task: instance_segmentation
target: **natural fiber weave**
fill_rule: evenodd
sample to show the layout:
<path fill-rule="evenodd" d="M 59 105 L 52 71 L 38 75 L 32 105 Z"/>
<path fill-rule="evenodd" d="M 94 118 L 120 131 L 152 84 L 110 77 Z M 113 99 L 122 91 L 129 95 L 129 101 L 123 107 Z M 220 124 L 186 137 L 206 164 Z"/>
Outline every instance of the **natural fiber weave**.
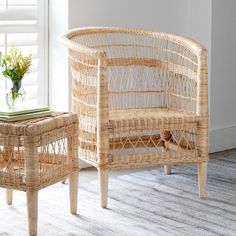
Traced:
<path fill-rule="evenodd" d="M 169 34 L 139 30 L 112 28 L 84 28 L 71 31 L 64 36 L 64 42 L 68 45 L 72 80 L 72 110 L 79 114 L 79 157 L 95 166 L 106 166 L 110 168 L 124 168 L 149 166 L 163 164 L 173 164 L 206 161 L 208 157 L 208 100 L 206 50 L 199 44 L 192 40 Z M 139 155 L 133 154 L 134 149 L 144 149 Z"/>
<path fill-rule="evenodd" d="M 79 115 L 79 157 L 85 161 L 98 168 L 99 172 L 101 199 L 101 206 L 106 207 L 108 177 L 107 170 L 115 168 L 131 168 L 148 167 L 160 165 L 165 165 L 166 173 L 172 164 L 193 163 L 198 163 L 199 179 L 199 193 L 201 197 L 205 196 L 206 170 L 208 155 L 208 92 L 207 69 L 207 53 L 205 48 L 195 41 L 182 37 L 170 34 L 132 29 L 94 27 L 75 29 L 70 31 L 62 37 L 69 50 L 69 59 L 72 82 L 72 111 Z"/>
<path fill-rule="evenodd" d="M 75 157 L 74 150 L 77 150 L 78 141 L 77 141 L 78 131 L 77 133 L 78 120 L 77 115 L 68 113 L 53 113 L 53 115 L 48 117 L 32 119 L 28 120 L 10 123 L 0 122 L 0 186 L 5 188 L 26 191 L 38 190 L 62 180 L 74 171 L 78 171 L 78 163 L 73 160 Z"/>

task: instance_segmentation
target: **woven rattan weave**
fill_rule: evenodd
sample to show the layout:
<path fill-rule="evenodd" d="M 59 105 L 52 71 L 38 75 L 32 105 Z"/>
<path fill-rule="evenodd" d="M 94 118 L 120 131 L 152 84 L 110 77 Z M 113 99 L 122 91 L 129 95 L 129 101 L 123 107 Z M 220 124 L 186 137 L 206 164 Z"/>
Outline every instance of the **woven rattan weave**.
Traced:
<path fill-rule="evenodd" d="M 133 29 L 93 27 L 71 30 L 62 37 L 64 43 L 69 47 L 69 58 L 72 81 L 72 110 L 79 115 L 79 157 L 89 163 L 98 168 L 100 177 L 101 205 L 106 208 L 107 201 L 108 170 L 115 168 L 137 168 L 164 165 L 166 172 L 170 172 L 171 165 L 187 163 L 197 163 L 199 174 L 199 193 L 201 197 L 205 195 L 206 171 L 208 156 L 208 106 L 207 53 L 204 47 L 195 41 L 182 37 L 170 34 Z"/>
<path fill-rule="evenodd" d="M 78 157 L 77 153 L 78 149 L 78 118 L 76 114 L 64 113 L 53 113 L 51 117 L 38 118 L 22 121 L 10 123 L 0 122 L 0 187 L 7 188 L 7 200 L 8 204 L 12 204 L 12 189 L 17 190 L 26 191 L 27 195 L 27 201 L 29 224 L 29 235 L 37 235 L 37 219 L 38 191 L 43 188 L 63 180 L 69 176 L 70 180 L 71 213 L 76 213 L 78 178 Z"/>

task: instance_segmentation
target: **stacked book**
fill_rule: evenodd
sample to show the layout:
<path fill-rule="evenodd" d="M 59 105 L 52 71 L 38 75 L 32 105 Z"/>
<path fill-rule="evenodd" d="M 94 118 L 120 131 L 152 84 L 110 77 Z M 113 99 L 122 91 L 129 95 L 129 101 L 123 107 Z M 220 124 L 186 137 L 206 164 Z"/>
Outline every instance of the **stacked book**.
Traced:
<path fill-rule="evenodd" d="M 52 112 L 51 112 L 49 107 L 45 106 L 35 106 L 29 107 L 30 106 L 26 107 L 8 108 L 7 107 L 5 108 L 0 109 L 0 121 L 11 122 L 24 120 L 28 119 L 37 118 L 48 116 L 50 116 Z"/>

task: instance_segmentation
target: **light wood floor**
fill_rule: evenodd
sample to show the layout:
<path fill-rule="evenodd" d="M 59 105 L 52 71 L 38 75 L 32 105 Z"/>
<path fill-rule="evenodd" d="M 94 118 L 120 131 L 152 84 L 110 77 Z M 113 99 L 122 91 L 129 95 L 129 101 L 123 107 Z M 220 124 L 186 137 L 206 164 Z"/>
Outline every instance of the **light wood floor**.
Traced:
<path fill-rule="evenodd" d="M 212 154 L 208 167 L 207 197 L 203 200 L 198 198 L 197 189 L 197 169 L 195 165 L 184 165 L 174 166 L 171 175 L 165 175 L 163 168 L 155 168 L 149 169 L 113 171 L 110 174 L 108 209 L 100 209 L 99 202 L 97 172 L 94 168 L 83 169 L 80 174 L 78 205 L 78 215 L 69 214 L 69 185 L 59 183 L 39 191 L 39 209 L 38 236 L 128 236 L 132 235 L 139 236 L 224 236 L 236 236 L 236 150 Z M 5 203 L 5 190 L 0 187 L 0 236 L 28 236 L 26 201 L 26 196 L 25 192 L 14 191 L 14 199 L 12 207 Z"/>

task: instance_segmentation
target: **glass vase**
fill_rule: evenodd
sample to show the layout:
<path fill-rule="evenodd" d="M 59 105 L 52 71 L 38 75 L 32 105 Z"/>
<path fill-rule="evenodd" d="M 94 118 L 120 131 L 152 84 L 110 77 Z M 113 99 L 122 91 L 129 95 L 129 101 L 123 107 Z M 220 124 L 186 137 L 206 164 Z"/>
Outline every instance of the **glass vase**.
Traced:
<path fill-rule="evenodd" d="M 11 85 L 9 89 L 7 90 L 6 97 L 6 103 L 7 107 L 11 109 L 16 108 L 17 108 L 25 106 L 27 99 L 27 97 L 24 89 L 22 86 L 22 81 L 20 80 L 11 80 Z"/>

